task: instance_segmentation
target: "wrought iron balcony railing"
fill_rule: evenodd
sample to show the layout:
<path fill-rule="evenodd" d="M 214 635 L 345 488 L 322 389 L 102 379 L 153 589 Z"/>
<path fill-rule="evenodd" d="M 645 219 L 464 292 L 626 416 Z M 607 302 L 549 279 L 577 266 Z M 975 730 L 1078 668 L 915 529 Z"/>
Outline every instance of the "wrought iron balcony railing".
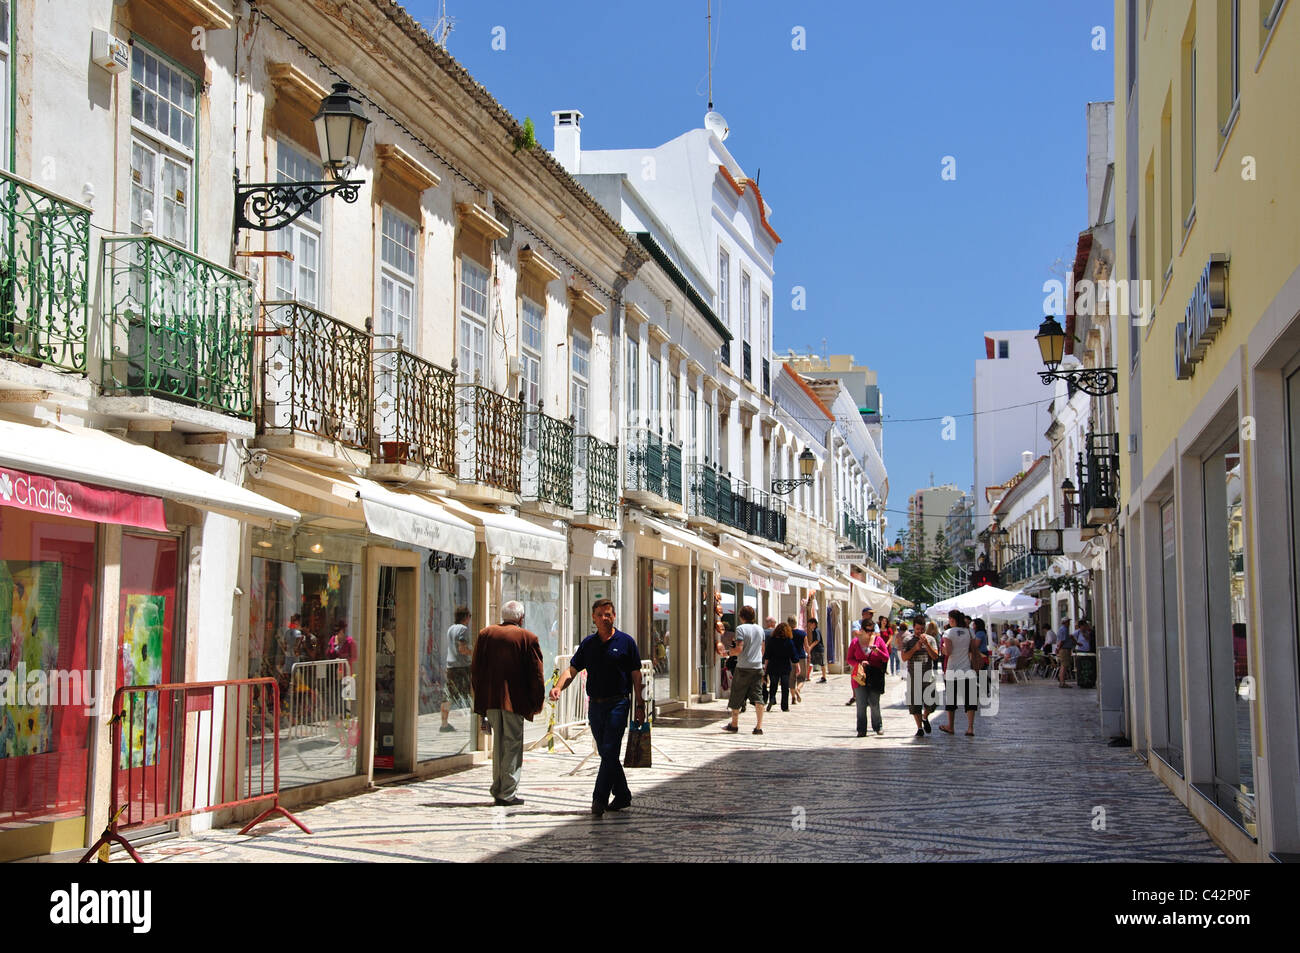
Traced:
<path fill-rule="evenodd" d="M 646 492 L 665 498 L 664 444 L 660 434 L 644 429 L 632 429 L 627 435 L 626 484 L 629 491 Z"/>
<path fill-rule="evenodd" d="M 744 479 L 736 478 L 731 481 L 731 500 L 730 519 L 726 522 L 730 526 L 745 532 L 749 532 L 751 506 L 750 499 L 750 485 Z"/>
<path fill-rule="evenodd" d="M 1103 525 L 1113 520 L 1118 509 L 1119 493 L 1119 468 L 1118 433 L 1093 434 L 1090 430 L 1087 436 L 1087 453 L 1078 453 L 1077 467 L 1080 526 L 1086 528 Z"/>
<path fill-rule="evenodd" d="M 0 355 L 84 374 L 87 369 L 90 210 L 70 203 L 34 185 L 0 171 L 0 239 L 4 244 L 0 254 Z"/>
<path fill-rule="evenodd" d="M 477 384 L 459 382 L 456 386 L 456 441 L 457 475 L 462 482 L 475 483 L 517 494 L 520 489 L 522 434 L 522 403 Z"/>
<path fill-rule="evenodd" d="M 701 463 L 692 463 L 689 468 L 689 511 L 692 515 L 718 522 L 717 489 L 718 473 L 712 465 Z"/>
<path fill-rule="evenodd" d="M 553 418 L 544 413 L 539 405 L 536 410 L 525 412 L 525 446 L 522 456 L 522 497 L 527 500 L 540 500 L 568 508 L 573 506 L 574 447 L 574 423 Z"/>
<path fill-rule="evenodd" d="M 375 425 L 382 458 L 387 463 L 407 463 L 452 475 L 456 475 L 455 452 L 455 374 L 400 348 L 375 350 Z"/>
<path fill-rule="evenodd" d="M 152 395 L 244 418 L 252 418 L 252 386 L 254 287 L 248 279 L 161 240 L 148 236 L 104 238 L 101 292 L 103 303 L 103 387 L 106 393 Z"/>
<path fill-rule="evenodd" d="M 1039 574 L 1047 571 L 1050 561 L 1049 557 L 1045 555 L 1029 553 L 1024 553 L 1014 557 L 1004 566 L 999 574 L 1002 580 L 1010 584 L 1026 581 Z"/>
<path fill-rule="evenodd" d="M 665 485 L 666 497 L 671 503 L 683 504 L 683 466 L 682 447 L 668 440 L 665 444 Z"/>
<path fill-rule="evenodd" d="M 612 520 L 616 518 L 618 495 L 617 464 L 617 447 L 588 435 L 575 437 L 576 465 L 574 469 L 574 507 L 575 512 Z"/>
<path fill-rule="evenodd" d="M 734 526 L 733 515 L 733 482 L 729 474 L 725 474 L 719 471 L 716 480 L 715 504 L 718 522 L 725 525 Z"/>
<path fill-rule="evenodd" d="M 261 336 L 261 398 L 257 412 L 260 433 L 304 433 L 336 441 L 364 452 L 371 449 L 372 422 L 371 407 L 371 337 L 368 331 L 357 328 L 295 301 L 275 301 L 264 303 Z"/>
<path fill-rule="evenodd" d="M 744 380 L 752 382 L 753 378 L 752 373 L 751 347 L 750 342 L 746 341 L 742 343 L 742 372 Z"/>

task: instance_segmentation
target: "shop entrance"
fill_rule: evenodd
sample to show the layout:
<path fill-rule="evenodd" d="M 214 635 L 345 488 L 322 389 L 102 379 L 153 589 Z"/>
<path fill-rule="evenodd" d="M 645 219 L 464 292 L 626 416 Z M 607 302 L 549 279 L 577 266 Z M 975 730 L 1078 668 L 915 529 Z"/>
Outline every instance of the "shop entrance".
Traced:
<path fill-rule="evenodd" d="M 411 566 L 381 564 L 376 567 L 375 632 L 373 643 L 373 726 L 371 734 L 373 775 L 376 779 L 414 771 L 416 744 L 416 645 L 414 633 L 416 569 Z M 355 651 L 355 646 L 347 646 L 345 650 Z"/>

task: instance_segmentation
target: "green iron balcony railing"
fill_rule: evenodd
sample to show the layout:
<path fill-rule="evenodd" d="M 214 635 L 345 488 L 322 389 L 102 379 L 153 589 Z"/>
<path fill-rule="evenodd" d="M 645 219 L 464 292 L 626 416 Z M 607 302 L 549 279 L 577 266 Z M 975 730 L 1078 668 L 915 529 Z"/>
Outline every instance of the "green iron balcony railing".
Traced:
<path fill-rule="evenodd" d="M 1000 573 L 1001 578 L 1009 584 L 1022 582 L 1047 571 L 1050 561 L 1048 556 L 1040 554 L 1023 553 L 1010 560 L 1002 569 Z"/>
<path fill-rule="evenodd" d="M 742 342 L 742 375 L 745 381 L 753 382 L 752 367 L 752 350 L 749 341 Z"/>
<path fill-rule="evenodd" d="M 375 422 L 381 458 L 387 463 L 407 463 L 455 476 L 455 381 L 453 373 L 401 348 L 399 338 L 399 347 L 391 349 L 375 349 Z"/>
<path fill-rule="evenodd" d="M 478 384 L 460 383 L 456 385 L 457 456 L 458 479 L 514 493 L 520 490 L 522 435 L 522 403 Z"/>
<path fill-rule="evenodd" d="M 659 434 L 643 429 L 629 430 L 627 445 L 626 485 L 629 491 L 648 492 L 666 499 L 665 478 L 664 443 Z"/>
<path fill-rule="evenodd" d="M 260 433 L 303 433 L 335 441 L 358 450 L 371 451 L 372 430 L 371 399 L 371 336 L 368 330 L 359 329 L 296 301 L 274 301 L 263 304 L 261 338 L 261 398 L 258 409 L 258 424 Z"/>
<path fill-rule="evenodd" d="M 1079 481 L 1078 498 L 1079 526 L 1089 528 L 1107 523 L 1113 518 L 1118 508 L 1119 488 L 1119 470 L 1118 433 L 1093 434 L 1090 430 L 1087 435 L 1087 454 L 1079 453 L 1076 470 Z"/>
<path fill-rule="evenodd" d="M 762 393 L 766 396 L 771 397 L 771 385 L 770 362 L 768 358 L 761 359 L 762 377 Z"/>
<path fill-rule="evenodd" d="M 715 496 L 716 504 L 717 522 L 730 526 L 734 526 L 733 517 L 733 482 L 729 474 L 724 474 L 719 471 L 717 475 Z"/>
<path fill-rule="evenodd" d="M 718 494 L 718 475 L 713 466 L 703 463 L 692 463 L 689 468 L 689 510 L 691 515 L 717 522 L 718 518 L 717 498 Z"/>
<path fill-rule="evenodd" d="M 151 236 L 108 237 L 103 240 L 102 296 L 104 341 L 102 385 L 106 393 L 156 396 L 243 418 L 253 417 L 252 389 L 254 286 L 247 278 Z"/>
<path fill-rule="evenodd" d="M 524 424 L 525 442 L 522 465 L 522 497 L 527 500 L 538 500 L 569 508 L 573 505 L 574 446 L 573 424 L 545 415 L 540 404 L 535 411 L 526 411 Z"/>
<path fill-rule="evenodd" d="M 671 503 L 683 504 L 683 463 L 682 446 L 668 440 L 665 444 L 665 485 L 666 497 Z"/>
<path fill-rule="evenodd" d="M 87 371 L 90 209 L 69 202 L 7 173 L 0 172 L 0 237 L 5 245 L 0 253 L 0 355 L 82 374 Z"/>
<path fill-rule="evenodd" d="M 575 437 L 574 508 L 576 512 L 611 520 L 616 518 L 618 498 L 617 457 L 617 445 L 603 442 L 589 435 Z"/>

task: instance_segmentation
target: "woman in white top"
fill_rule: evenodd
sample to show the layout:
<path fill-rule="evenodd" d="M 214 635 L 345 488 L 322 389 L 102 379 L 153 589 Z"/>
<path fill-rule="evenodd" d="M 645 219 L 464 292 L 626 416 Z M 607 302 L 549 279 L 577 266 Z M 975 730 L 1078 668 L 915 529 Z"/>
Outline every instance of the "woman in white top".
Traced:
<path fill-rule="evenodd" d="M 942 650 L 946 659 L 945 678 L 945 708 L 948 714 L 947 726 L 940 726 L 940 730 L 950 735 L 954 734 L 955 711 L 959 701 L 964 705 L 968 721 L 966 736 L 973 737 L 975 714 L 978 708 L 978 699 L 975 677 L 970 658 L 973 646 L 978 646 L 971 632 L 966 626 L 966 616 L 954 609 L 949 615 L 951 626 L 944 633 Z"/>

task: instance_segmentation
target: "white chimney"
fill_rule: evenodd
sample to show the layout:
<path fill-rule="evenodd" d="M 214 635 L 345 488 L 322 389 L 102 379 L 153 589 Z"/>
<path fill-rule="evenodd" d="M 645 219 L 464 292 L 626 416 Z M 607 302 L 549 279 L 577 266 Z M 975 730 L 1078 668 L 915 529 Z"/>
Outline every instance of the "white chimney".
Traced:
<path fill-rule="evenodd" d="M 580 122 L 583 114 L 575 109 L 552 111 L 554 120 L 552 156 L 572 175 L 580 172 Z"/>
<path fill-rule="evenodd" d="M 1022 472 L 1028 472 L 1033 463 L 1034 459 L 1033 453 L 1030 451 L 1023 451 L 1021 455 L 1022 457 Z"/>

